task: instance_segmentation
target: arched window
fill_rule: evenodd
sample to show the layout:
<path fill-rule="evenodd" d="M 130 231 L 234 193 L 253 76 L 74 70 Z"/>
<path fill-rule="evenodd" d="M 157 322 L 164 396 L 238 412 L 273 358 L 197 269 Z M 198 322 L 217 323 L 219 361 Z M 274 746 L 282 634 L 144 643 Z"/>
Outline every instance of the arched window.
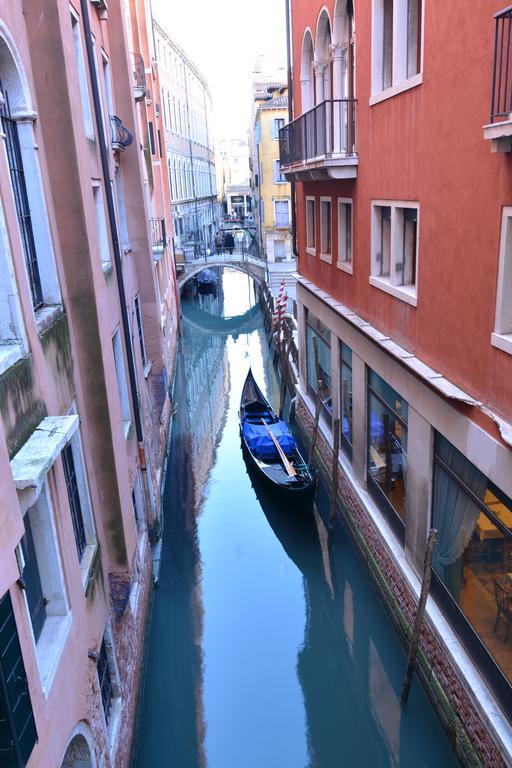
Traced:
<path fill-rule="evenodd" d="M 313 63 L 314 59 L 313 44 L 311 33 L 308 28 L 304 36 L 302 49 L 301 70 L 301 83 L 302 113 L 306 112 L 314 106 L 314 76 Z"/>
<path fill-rule="evenodd" d="M 331 35 L 331 27 L 329 17 L 327 12 L 324 8 L 319 17 L 317 27 L 315 45 L 315 87 L 316 105 L 325 100 L 332 98 L 332 81 L 330 57 Z"/>
<path fill-rule="evenodd" d="M 14 205 L 19 226 L 19 237 L 12 233 L 11 242 L 19 243 L 22 251 L 34 309 L 39 310 L 45 305 L 60 304 L 61 299 L 40 169 L 36 148 L 37 144 L 34 133 L 34 123 L 37 116 L 34 111 L 20 60 L 11 41 L 0 33 L 0 118 L 3 147 L 0 151 L 3 155 L 0 159 L 0 172 L 8 171 L 11 183 L 12 199 L 5 201 L 6 205 Z M 18 265 L 18 260 L 14 257 L 14 263 Z"/>
<path fill-rule="evenodd" d="M 331 48 L 332 58 L 332 83 L 333 99 L 354 98 L 353 73 L 353 52 L 352 45 L 353 23 L 353 10 L 351 0 L 337 0 L 334 17 L 333 28 L 333 40 Z"/>

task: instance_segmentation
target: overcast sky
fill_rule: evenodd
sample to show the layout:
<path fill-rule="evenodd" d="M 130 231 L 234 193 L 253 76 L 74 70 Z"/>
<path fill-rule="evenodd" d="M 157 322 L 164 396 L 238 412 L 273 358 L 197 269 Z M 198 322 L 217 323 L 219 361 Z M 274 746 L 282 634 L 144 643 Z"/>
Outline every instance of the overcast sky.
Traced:
<path fill-rule="evenodd" d="M 216 139 L 245 137 L 249 128 L 252 72 L 258 55 L 264 54 L 266 68 L 273 71 L 277 66 L 286 67 L 286 42 L 284 0 L 258 0 L 251 2 L 243 0 L 160 0 L 152 0 L 154 16 L 176 42 L 180 44 L 208 81 L 213 98 Z"/>

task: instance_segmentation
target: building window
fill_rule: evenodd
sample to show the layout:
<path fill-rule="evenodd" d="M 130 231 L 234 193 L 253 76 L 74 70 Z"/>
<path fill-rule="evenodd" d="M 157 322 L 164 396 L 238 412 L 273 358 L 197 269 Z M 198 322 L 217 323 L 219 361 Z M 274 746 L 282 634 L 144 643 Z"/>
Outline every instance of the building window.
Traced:
<path fill-rule="evenodd" d="M 307 387 L 311 396 L 315 399 L 319 393 L 324 414 L 330 423 L 332 411 L 331 349 L 331 334 L 328 328 L 309 311 L 307 311 L 306 320 L 306 363 Z M 316 338 L 317 360 L 315 360 L 314 343 L 313 338 Z M 315 368 L 318 363 L 318 370 Z"/>
<path fill-rule="evenodd" d="M 103 194 L 100 182 L 95 182 L 92 187 L 95 207 L 99 252 L 103 270 L 106 271 L 110 269 L 111 265 L 111 257 L 106 218 L 106 214 L 104 205 Z"/>
<path fill-rule="evenodd" d="M 367 453 L 368 487 L 374 499 L 385 514 L 397 534 L 403 541 L 406 515 L 407 434 L 408 404 L 382 379 L 374 371 L 368 370 L 368 406 L 367 429 L 368 449 Z"/>
<path fill-rule="evenodd" d="M 320 198 L 320 232 L 321 236 L 320 257 L 326 257 L 331 258 L 332 248 L 332 227 L 331 198 Z"/>
<path fill-rule="evenodd" d="M 372 273 L 370 277 L 371 284 L 412 305 L 417 305 L 417 278 L 419 215 L 419 203 L 398 203 L 385 201 L 386 203 L 372 203 Z"/>
<path fill-rule="evenodd" d="M 150 120 L 149 124 L 149 131 L 150 147 L 151 155 L 155 155 L 155 144 L 154 131 L 153 124 Z"/>
<path fill-rule="evenodd" d="M 284 228 L 289 227 L 290 223 L 289 210 L 289 200 L 274 200 L 275 212 L 275 223 L 276 227 Z"/>
<path fill-rule="evenodd" d="M 338 266 L 351 271 L 352 265 L 352 201 L 347 199 L 338 199 Z"/>
<path fill-rule="evenodd" d="M 273 160 L 273 177 L 274 183 L 286 183 L 286 177 L 281 171 L 280 160 Z"/>
<path fill-rule="evenodd" d="M 144 335 L 141 310 L 139 297 L 137 296 L 135 299 L 135 309 L 137 321 L 139 341 L 142 361 L 144 367 L 146 366 L 147 362 Z"/>
<path fill-rule="evenodd" d="M 112 680 L 106 646 L 105 639 L 103 638 L 99 654 L 97 665 L 97 670 L 103 708 L 107 725 L 109 721 L 112 707 L 113 691 Z"/>
<path fill-rule="evenodd" d="M 0 602 L 0 763 L 6 768 L 20 768 L 27 764 L 38 737 L 35 724 L 26 672 L 22 654 L 10 594 L 6 593 Z"/>
<path fill-rule="evenodd" d="M 284 126 L 285 122 L 284 118 L 276 118 L 272 120 L 271 127 L 271 133 L 272 139 L 277 140 L 279 139 L 279 133 L 280 129 Z"/>
<path fill-rule="evenodd" d="M 0 200 L 0 374 L 22 356 L 26 346 L 26 336 L 14 271 L 8 234 L 2 205 Z"/>
<path fill-rule="evenodd" d="M 286 259 L 286 245 L 284 240 L 280 239 L 281 240 L 274 240 L 274 262 L 284 262 Z"/>
<path fill-rule="evenodd" d="M 66 486 L 70 508 L 74 535 L 79 560 L 80 562 L 87 546 L 87 540 L 84 523 L 73 454 L 72 448 L 69 443 L 62 451 L 62 457 Z"/>
<path fill-rule="evenodd" d="M 33 536 L 31 519 L 32 515 L 29 512 L 24 519 L 25 532 L 21 542 L 24 561 L 23 577 L 28 607 L 31 620 L 34 637 L 36 645 L 40 637 L 47 617 L 46 609 L 47 599 L 43 592 L 40 573 Z"/>
<path fill-rule="evenodd" d="M 448 617 L 456 618 L 455 604 L 465 617 L 495 663 L 512 683 L 512 651 L 508 636 L 512 617 L 512 501 L 460 452 L 440 434 L 436 432 L 434 452 L 434 478 L 432 512 L 432 525 L 438 530 L 438 538 L 433 555 L 433 568 L 451 599 L 448 603 Z M 471 642 L 471 636 L 464 632 L 464 639 Z M 489 668 L 485 661 L 481 667 Z"/>
<path fill-rule="evenodd" d="M 34 309 L 40 308 L 44 303 L 39 264 L 37 255 L 28 194 L 17 123 L 11 116 L 8 93 L 4 91 L 0 80 L 0 90 L 4 95 L 5 103 L 0 103 L 0 120 L 2 129 L 5 136 L 5 143 L 12 187 L 17 215 L 23 247 L 33 305 Z"/>
<path fill-rule="evenodd" d="M 306 197 L 306 237 L 307 249 L 311 252 L 316 252 L 316 201 L 314 197 Z"/>
<path fill-rule="evenodd" d="M 512 354 L 512 207 L 504 207 L 502 217 L 501 237 L 500 248 L 495 323 L 494 333 L 491 338 L 492 344 Z"/>
<path fill-rule="evenodd" d="M 71 20 L 75 59 L 77 70 L 85 131 L 87 138 L 94 140 L 94 130 L 88 88 L 86 71 L 81 36 L 81 32 L 79 18 L 73 13 L 71 13 Z"/>
<path fill-rule="evenodd" d="M 340 342 L 340 385 L 341 415 L 341 448 L 351 459 L 352 455 L 353 430 L 352 432 L 352 350 L 344 342 Z"/>
<path fill-rule="evenodd" d="M 129 235 L 125 200 L 124 189 L 124 185 L 122 175 L 120 168 L 117 165 L 114 172 L 114 182 L 115 194 L 117 201 L 117 205 L 119 213 L 120 227 L 123 248 L 126 252 L 131 249 L 131 245 Z"/>
<path fill-rule="evenodd" d="M 123 349 L 119 327 L 114 334 L 112 341 L 117 381 L 120 400 L 121 414 L 125 435 L 125 437 L 128 437 L 131 425 L 131 415 L 128 391 L 128 386 L 125 365 Z"/>
<path fill-rule="evenodd" d="M 372 71 L 372 90 L 374 94 L 398 85 L 414 77 L 421 72 L 421 41 L 422 7 L 421 0 L 373 0 Z"/>

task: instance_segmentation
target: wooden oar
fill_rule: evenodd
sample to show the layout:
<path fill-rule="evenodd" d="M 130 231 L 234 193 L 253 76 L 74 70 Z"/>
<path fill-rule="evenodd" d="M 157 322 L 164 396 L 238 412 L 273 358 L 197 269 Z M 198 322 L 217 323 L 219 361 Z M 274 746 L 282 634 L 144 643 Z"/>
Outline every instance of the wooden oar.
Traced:
<path fill-rule="evenodd" d="M 266 422 L 264 418 L 260 419 L 266 428 L 268 433 L 273 441 L 276 448 L 283 464 L 289 476 L 296 476 L 297 472 L 288 459 L 275 436 L 270 429 Z"/>

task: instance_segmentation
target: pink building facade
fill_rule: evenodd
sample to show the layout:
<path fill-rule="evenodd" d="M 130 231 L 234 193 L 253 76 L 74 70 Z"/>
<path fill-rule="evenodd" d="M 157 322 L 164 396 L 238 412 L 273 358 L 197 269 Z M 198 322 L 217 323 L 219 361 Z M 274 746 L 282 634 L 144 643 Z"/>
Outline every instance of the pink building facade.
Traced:
<path fill-rule="evenodd" d="M 297 294 L 300 349 L 299 415 L 306 428 L 312 424 L 317 397 L 321 398 L 321 449 L 326 473 L 331 474 L 334 431 L 340 429 L 339 473 L 343 514 L 402 636 L 410 630 L 418 597 L 428 530 L 439 531 L 433 562 L 433 583 L 422 640 L 422 678 L 464 764 L 477 757 L 486 767 L 512 764 L 512 646 L 508 632 L 512 616 L 512 421 L 511 270 L 510 83 L 510 10 L 495 20 L 501 5 L 483 0 L 468 6 L 459 1 L 443 5 L 413 0 L 334 1 L 291 0 L 292 31 L 293 121 L 280 131 L 281 169 L 296 186 L 297 238 L 300 277 Z M 314 356 L 313 338 L 317 337 L 318 361 Z"/>
<path fill-rule="evenodd" d="M 177 296 L 170 240 L 172 235 L 165 158 L 151 152 L 150 134 L 160 131 L 157 106 L 158 76 L 151 45 L 151 19 L 142 24 L 145 2 L 112 3 L 101 0 L 0 1 L 0 673 L 0 763 L 3 767 L 57 768 L 127 766 L 129 762 L 151 575 L 151 542 L 159 537 L 161 494 L 172 407 L 171 396 L 177 328 Z"/>

